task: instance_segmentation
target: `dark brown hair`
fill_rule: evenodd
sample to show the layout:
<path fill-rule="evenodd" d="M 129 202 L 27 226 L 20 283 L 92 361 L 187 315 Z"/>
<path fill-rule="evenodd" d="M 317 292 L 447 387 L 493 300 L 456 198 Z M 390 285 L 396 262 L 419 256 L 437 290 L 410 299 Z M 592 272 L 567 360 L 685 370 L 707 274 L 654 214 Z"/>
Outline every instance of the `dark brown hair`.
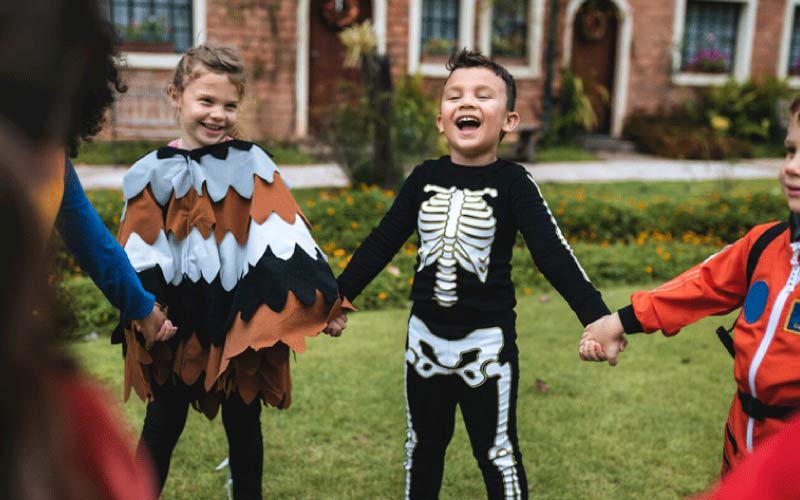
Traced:
<path fill-rule="evenodd" d="M 66 145 L 71 155 L 76 156 L 79 142 L 88 140 L 102 128 L 106 111 L 113 101 L 117 92 L 124 92 L 127 87 L 122 83 L 115 62 L 115 36 L 112 26 L 103 17 L 96 0 L 7 0 L 0 3 L 0 60 L 5 61 L 0 70 L 0 89 L 4 98 L 0 101 L 0 115 L 19 129 L 33 142 L 57 141 Z"/>
<path fill-rule="evenodd" d="M 516 89 L 514 80 L 510 73 L 501 65 L 493 61 L 479 52 L 462 49 L 461 51 L 455 52 L 451 55 L 446 65 L 451 75 L 455 70 L 463 68 L 483 67 L 490 70 L 503 80 L 506 86 L 507 101 L 506 106 L 507 111 L 514 111 L 516 98 Z"/>

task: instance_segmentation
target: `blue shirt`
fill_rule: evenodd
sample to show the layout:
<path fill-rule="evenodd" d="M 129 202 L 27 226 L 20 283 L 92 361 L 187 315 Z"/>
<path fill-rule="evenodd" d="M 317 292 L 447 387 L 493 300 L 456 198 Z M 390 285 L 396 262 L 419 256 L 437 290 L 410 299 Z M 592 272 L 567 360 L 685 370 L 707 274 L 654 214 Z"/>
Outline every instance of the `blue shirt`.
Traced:
<path fill-rule="evenodd" d="M 144 289 L 125 252 L 108 230 L 86 196 L 71 162 L 66 160 L 64 183 L 64 192 L 55 224 L 56 228 L 70 253 L 74 256 L 82 270 L 88 274 L 112 305 L 120 310 L 123 321 L 138 319 L 142 319 L 152 312 L 155 301 L 155 297 Z"/>

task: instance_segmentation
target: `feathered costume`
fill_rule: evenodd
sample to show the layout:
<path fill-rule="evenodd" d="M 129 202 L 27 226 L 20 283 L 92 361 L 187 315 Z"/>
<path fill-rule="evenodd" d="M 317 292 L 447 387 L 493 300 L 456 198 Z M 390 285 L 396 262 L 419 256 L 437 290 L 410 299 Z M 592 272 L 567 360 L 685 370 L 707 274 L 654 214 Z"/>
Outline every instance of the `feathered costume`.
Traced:
<path fill-rule="evenodd" d="M 310 226 L 266 151 L 251 142 L 233 140 L 189 151 L 167 146 L 147 155 L 134 164 L 124 178 L 123 189 L 126 202 L 118 237 L 146 289 L 154 293 L 160 304 L 168 307 L 169 316 L 179 332 L 167 342 L 157 342 L 148 350 L 143 338 L 128 322 L 117 329 L 113 341 L 122 343 L 125 360 L 125 399 L 129 398 L 131 387 L 144 401 L 153 398 L 152 384 L 166 384 L 174 376 L 193 388 L 193 406 L 213 419 L 223 398 L 236 389 L 247 404 L 260 394 L 266 404 L 285 409 L 292 403 L 288 351 L 305 352 L 305 337 L 317 335 L 341 309 L 336 282 L 323 254 L 309 233 Z"/>

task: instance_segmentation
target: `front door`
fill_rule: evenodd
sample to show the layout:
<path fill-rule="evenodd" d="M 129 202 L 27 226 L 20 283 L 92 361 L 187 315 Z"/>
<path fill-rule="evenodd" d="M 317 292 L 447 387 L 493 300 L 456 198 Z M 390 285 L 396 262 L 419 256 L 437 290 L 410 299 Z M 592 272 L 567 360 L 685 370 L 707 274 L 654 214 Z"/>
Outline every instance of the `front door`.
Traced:
<path fill-rule="evenodd" d="M 360 72 L 353 68 L 345 68 L 343 62 L 347 51 L 339 38 L 339 34 L 345 26 L 360 23 L 372 17 L 371 0 L 311 0 L 310 6 L 309 101 L 309 128 L 312 134 L 320 130 L 321 122 L 324 117 L 320 110 L 330 103 L 339 81 L 347 81 L 356 84 L 360 82 Z"/>
<path fill-rule="evenodd" d="M 571 65 L 572 72 L 583 80 L 585 91 L 590 99 L 597 118 L 597 132 L 606 133 L 610 132 L 612 99 L 614 88 L 614 81 L 618 27 L 617 8 L 608 0 L 587 0 L 579 9 L 575 17 L 573 31 Z"/>

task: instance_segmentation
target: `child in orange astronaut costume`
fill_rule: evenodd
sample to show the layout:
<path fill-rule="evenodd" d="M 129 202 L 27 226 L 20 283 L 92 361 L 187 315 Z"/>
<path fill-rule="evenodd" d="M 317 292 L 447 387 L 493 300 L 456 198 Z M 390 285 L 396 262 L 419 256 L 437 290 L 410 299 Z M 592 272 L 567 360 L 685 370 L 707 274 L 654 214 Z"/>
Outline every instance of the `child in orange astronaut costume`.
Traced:
<path fill-rule="evenodd" d="M 800 263 L 800 156 L 800 95 L 791 104 L 789 127 L 785 143 L 786 155 L 780 173 L 780 182 L 790 210 L 787 222 L 774 222 L 756 226 L 741 239 L 665 284 L 653 290 L 633 293 L 630 305 L 587 326 L 580 347 L 580 355 L 583 360 L 617 362 L 618 353 L 626 346 L 625 333 L 662 331 L 667 336 L 675 335 L 686 325 L 712 314 L 723 314 L 743 306 L 734 326 L 734 375 L 737 387 L 724 431 L 723 474 L 748 455 L 766 438 L 783 428 L 790 416 L 800 408 Z"/>

